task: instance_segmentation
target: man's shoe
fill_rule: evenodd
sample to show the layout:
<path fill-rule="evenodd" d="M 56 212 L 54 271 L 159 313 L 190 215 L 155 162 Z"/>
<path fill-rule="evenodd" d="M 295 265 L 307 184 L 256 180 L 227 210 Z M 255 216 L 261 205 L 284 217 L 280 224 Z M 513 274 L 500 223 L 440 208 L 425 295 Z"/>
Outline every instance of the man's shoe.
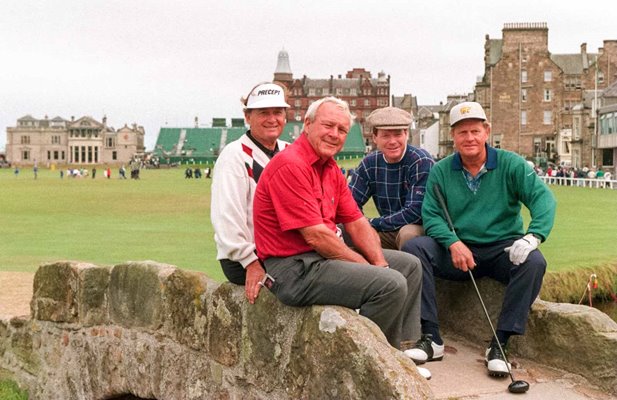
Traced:
<path fill-rule="evenodd" d="M 497 343 L 492 343 L 490 347 L 486 350 L 485 357 L 485 364 L 487 367 L 489 375 L 499 377 L 504 377 L 509 375 L 509 367 L 512 366 L 508 363 L 506 366 L 506 360 Z M 504 345 L 501 347 L 504 348 L 504 352 L 506 351 Z"/>
<path fill-rule="evenodd" d="M 438 345 L 433 342 L 431 334 L 423 334 L 412 349 L 405 350 L 404 353 L 407 357 L 411 358 L 416 364 L 422 364 L 428 361 L 439 361 L 443 359 L 444 351 L 444 345 Z"/>
<path fill-rule="evenodd" d="M 418 367 L 417 365 L 417 370 L 419 374 L 427 380 L 430 380 L 432 376 L 431 372 L 427 369 L 422 367 Z"/>

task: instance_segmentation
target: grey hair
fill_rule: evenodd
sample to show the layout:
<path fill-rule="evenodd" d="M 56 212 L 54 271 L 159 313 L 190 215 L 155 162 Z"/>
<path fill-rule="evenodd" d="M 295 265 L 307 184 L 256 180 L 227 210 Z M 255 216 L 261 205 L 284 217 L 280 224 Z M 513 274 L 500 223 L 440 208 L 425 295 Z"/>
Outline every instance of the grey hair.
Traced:
<path fill-rule="evenodd" d="M 314 102 L 309 106 L 307 111 L 305 115 L 305 121 L 308 119 L 311 123 L 315 120 L 318 108 L 325 103 L 333 103 L 343 110 L 349 117 L 350 129 L 353 124 L 354 120 L 353 114 L 351 114 L 349 106 L 347 102 L 336 97 L 330 96 L 319 99 Z M 303 130 L 305 129 L 306 123 L 303 126 Z"/>

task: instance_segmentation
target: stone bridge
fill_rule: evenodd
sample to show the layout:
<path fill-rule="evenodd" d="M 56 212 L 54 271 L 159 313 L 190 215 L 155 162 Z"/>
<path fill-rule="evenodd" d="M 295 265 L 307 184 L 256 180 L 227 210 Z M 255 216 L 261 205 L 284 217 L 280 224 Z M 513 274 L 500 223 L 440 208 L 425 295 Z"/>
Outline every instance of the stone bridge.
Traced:
<path fill-rule="evenodd" d="M 375 324 L 346 308 L 327 306 L 296 308 L 284 306 L 265 290 L 253 306 L 244 299 L 243 288 L 228 283 L 218 284 L 202 274 L 150 261 L 134 262 L 108 267 L 76 262 L 59 262 L 41 266 L 35 276 L 31 315 L 0 320 L 0 375 L 8 375 L 29 391 L 30 399 L 82 399 L 105 400 L 131 395 L 146 399 L 429 399 L 434 396 L 427 384 L 417 373 L 414 364 L 389 345 Z M 580 374 L 610 392 L 617 393 L 617 324 L 600 312 L 586 307 L 538 301 L 534 304 L 527 335 L 511 344 L 514 353 L 541 359 L 546 364 Z M 440 281 L 439 305 L 444 328 L 477 341 L 480 334 L 483 341 L 490 334 L 471 284 Z M 479 285 L 493 318 L 498 314 L 504 287 L 489 280 L 479 280 Z"/>

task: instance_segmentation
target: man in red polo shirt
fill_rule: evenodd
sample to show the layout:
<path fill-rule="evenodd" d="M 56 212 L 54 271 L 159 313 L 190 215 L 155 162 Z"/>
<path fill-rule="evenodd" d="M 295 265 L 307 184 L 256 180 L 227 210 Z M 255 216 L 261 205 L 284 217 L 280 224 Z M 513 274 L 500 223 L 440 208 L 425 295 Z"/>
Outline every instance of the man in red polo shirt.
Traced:
<path fill-rule="evenodd" d="M 412 255 L 392 250 L 382 250 L 379 237 L 358 208 L 333 157 L 342 149 L 352 122 L 352 118 L 347 103 L 334 97 L 328 97 L 312 103 L 307 112 L 302 135 L 290 146 L 273 158 L 260 177 L 255 194 L 254 207 L 255 242 L 259 258 L 264 261 L 266 271 L 274 279 L 270 288 L 280 301 L 290 306 L 339 305 L 360 310 L 360 314 L 369 318 L 379 326 L 392 346 L 400 349 L 402 341 L 411 342 L 420 336 L 420 298 L 422 274 L 419 260 Z M 341 223 L 353 241 L 354 249 L 346 246 L 336 225 Z M 422 368 L 421 374 L 429 379 L 431 373 Z"/>

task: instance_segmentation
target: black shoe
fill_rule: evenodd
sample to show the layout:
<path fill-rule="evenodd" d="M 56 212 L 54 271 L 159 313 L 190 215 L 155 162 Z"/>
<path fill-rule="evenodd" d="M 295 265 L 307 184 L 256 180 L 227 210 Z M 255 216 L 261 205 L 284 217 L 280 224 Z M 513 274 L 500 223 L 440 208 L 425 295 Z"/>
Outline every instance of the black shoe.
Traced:
<path fill-rule="evenodd" d="M 506 358 L 500 349 L 497 343 L 493 342 L 490 347 L 486 350 L 485 357 L 485 364 L 487 367 L 489 375 L 499 377 L 505 377 L 509 375 L 509 370 L 510 366 L 509 362 L 506 366 Z M 502 348 L 504 348 L 504 352 L 506 352 L 505 345 L 502 344 Z"/>
<path fill-rule="evenodd" d="M 420 339 L 416 343 L 412 349 L 406 350 L 405 349 L 404 354 L 413 360 L 417 364 L 422 364 L 428 361 L 438 361 L 443 359 L 444 351 L 444 345 L 438 345 L 433 342 L 431 334 L 423 334 Z"/>

